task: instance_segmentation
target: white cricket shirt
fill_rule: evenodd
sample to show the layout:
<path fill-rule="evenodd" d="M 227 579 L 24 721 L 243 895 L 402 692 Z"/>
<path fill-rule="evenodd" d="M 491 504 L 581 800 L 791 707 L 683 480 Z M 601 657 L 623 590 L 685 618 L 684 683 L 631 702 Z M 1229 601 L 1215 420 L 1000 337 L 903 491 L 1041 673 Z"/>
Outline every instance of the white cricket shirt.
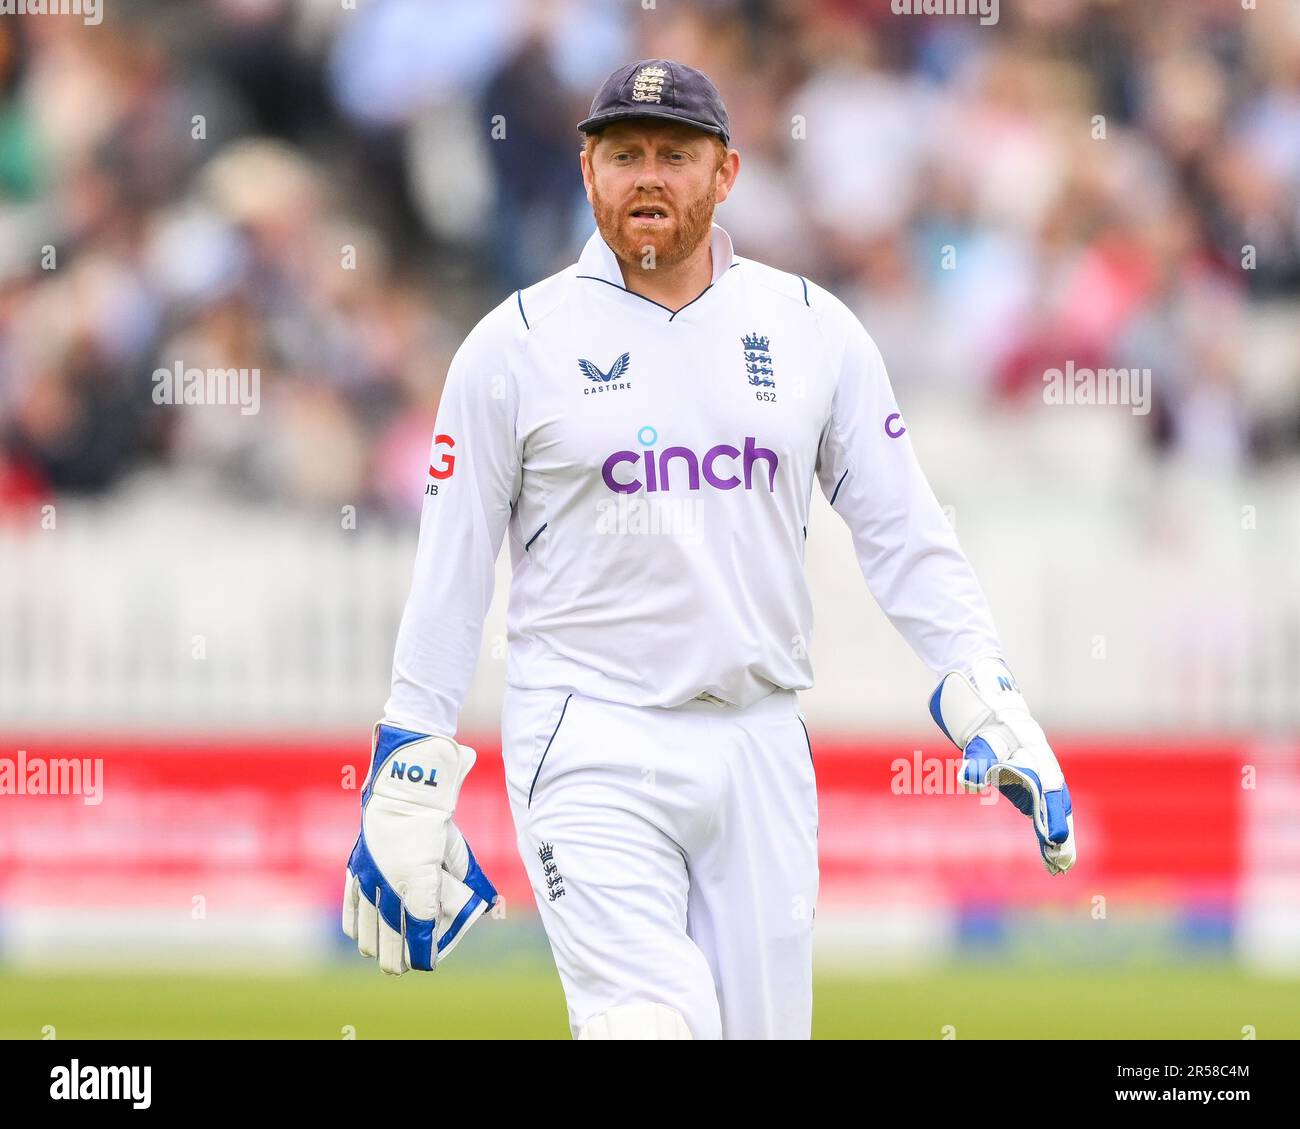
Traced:
<path fill-rule="evenodd" d="M 849 526 L 867 587 L 895 626 L 935 676 L 1002 652 L 983 592 L 919 466 L 878 350 L 858 319 L 833 294 L 802 278 L 735 255 L 727 232 L 713 225 L 713 283 L 677 313 L 625 289 L 617 258 L 597 231 L 576 264 L 510 297 L 480 321 L 454 356 L 438 411 L 412 585 L 399 630 L 386 721 L 425 732 L 453 735 L 479 652 L 500 543 L 508 531 L 513 571 L 507 616 L 509 684 L 527 688 L 560 688 L 634 706 L 675 706 L 703 694 L 746 707 L 777 688 L 811 688 L 812 607 L 802 567 L 813 480 Z"/>

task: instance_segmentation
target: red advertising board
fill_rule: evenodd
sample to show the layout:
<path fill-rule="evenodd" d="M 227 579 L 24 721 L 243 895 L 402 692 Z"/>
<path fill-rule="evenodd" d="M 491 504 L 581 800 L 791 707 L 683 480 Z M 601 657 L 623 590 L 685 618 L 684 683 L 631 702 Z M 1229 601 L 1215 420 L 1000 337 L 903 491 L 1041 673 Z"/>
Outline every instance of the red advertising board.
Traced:
<path fill-rule="evenodd" d="M 1041 864 L 1028 822 L 1002 800 L 954 792 L 955 750 L 935 743 L 814 736 L 813 745 L 820 798 L 821 901 L 829 907 L 889 888 L 920 890 L 958 902 L 1017 902 L 1085 898 L 1096 890 L 1134 889 L 1152 899 L 1233 898 L 1242 870 L 1245 742 L 1225 741 L 1170 746 L 1140 741 L 1057 741 L 1074 800 L 1080 861 L 1067 882 L 1050 879 Z M 364 738 L 152 738 L 10 738 L 0 749 L 0 761 L 33 763 L 71 758 L 102 762 L 102 796 L 0 794 L 0 905 L 64 902 L 117 905 L 169 901 L 192 889 L 223 890 L 236 899 L 326 907 L 338 900 L 343 867 L 357 833 L 359 792 L 368 757 Z M 505 795 L 499 743 L 484 735 L 470 739 L 481 755 L 455 815 L 486 872 L 512 905 L 531 905 Z"/>

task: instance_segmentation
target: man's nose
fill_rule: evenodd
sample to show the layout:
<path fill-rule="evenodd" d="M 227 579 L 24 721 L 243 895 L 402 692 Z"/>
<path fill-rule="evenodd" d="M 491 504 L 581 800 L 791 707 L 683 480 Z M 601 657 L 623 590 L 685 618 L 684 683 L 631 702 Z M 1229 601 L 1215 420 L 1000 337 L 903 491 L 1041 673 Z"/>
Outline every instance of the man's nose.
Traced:
<path fill-rule="evenodd" d="M 660 164 L 656 157 L 649 155 L 643 162 L 636 181 L 636 187 L 649 187 L 662 186 L 664 181 L 660 168 Z"/>

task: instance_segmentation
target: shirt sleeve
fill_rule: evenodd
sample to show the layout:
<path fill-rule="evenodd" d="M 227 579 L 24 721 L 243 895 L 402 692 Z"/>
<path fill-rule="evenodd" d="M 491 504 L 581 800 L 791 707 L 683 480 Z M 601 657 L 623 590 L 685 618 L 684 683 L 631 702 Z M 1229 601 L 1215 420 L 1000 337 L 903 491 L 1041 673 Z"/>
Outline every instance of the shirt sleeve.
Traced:
<path fill-rule="evenodd" d="M 920 659 L 938 677 L 953 669 L 968 672 L 977 658 L 1003 654 L 984 592 L 919 464 L 878 349 L 858 318 L 830 293 L 815 286 L 824 335 L 838 380 L 818 451 L 817 474 L 824 495 L 850 528 L 862 573 L 875 600 Z"/>
<path fill-rule="evenodd" d="M 387 723 L 427 733 L 455 736 L 462 705 L 477 663 L 485 617 L 493 595 L 496 560 L 521 482 L 521 455 L 516 437 L 517 387 L 509 364 L 515 329 L 503 304 L 472 331 L 455 355 L 449 369 L 436 418 L 411 587 L 400 624 L 393 663 L 391 693 L 382 718 Z"/>

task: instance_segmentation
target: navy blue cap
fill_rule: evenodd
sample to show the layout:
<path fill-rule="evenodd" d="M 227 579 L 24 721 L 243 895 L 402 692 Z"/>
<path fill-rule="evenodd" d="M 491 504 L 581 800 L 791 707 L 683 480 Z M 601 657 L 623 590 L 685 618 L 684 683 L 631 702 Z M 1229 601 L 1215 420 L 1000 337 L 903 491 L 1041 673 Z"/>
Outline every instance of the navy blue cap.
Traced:
<path fill-rule="evenodd" d="M 606 79 L 592 104 L 590 115 L 576 127 L 584 133 L 596 133 L 613 122 L 641 118 L 659 118 L 678 122 L 718 135 L 725 145 L 729 143 L 730 135 L 729 119 L 718 90 L 707 76 L 694 68 L 673 60 L 645 60 L 621 67 Z"/>

